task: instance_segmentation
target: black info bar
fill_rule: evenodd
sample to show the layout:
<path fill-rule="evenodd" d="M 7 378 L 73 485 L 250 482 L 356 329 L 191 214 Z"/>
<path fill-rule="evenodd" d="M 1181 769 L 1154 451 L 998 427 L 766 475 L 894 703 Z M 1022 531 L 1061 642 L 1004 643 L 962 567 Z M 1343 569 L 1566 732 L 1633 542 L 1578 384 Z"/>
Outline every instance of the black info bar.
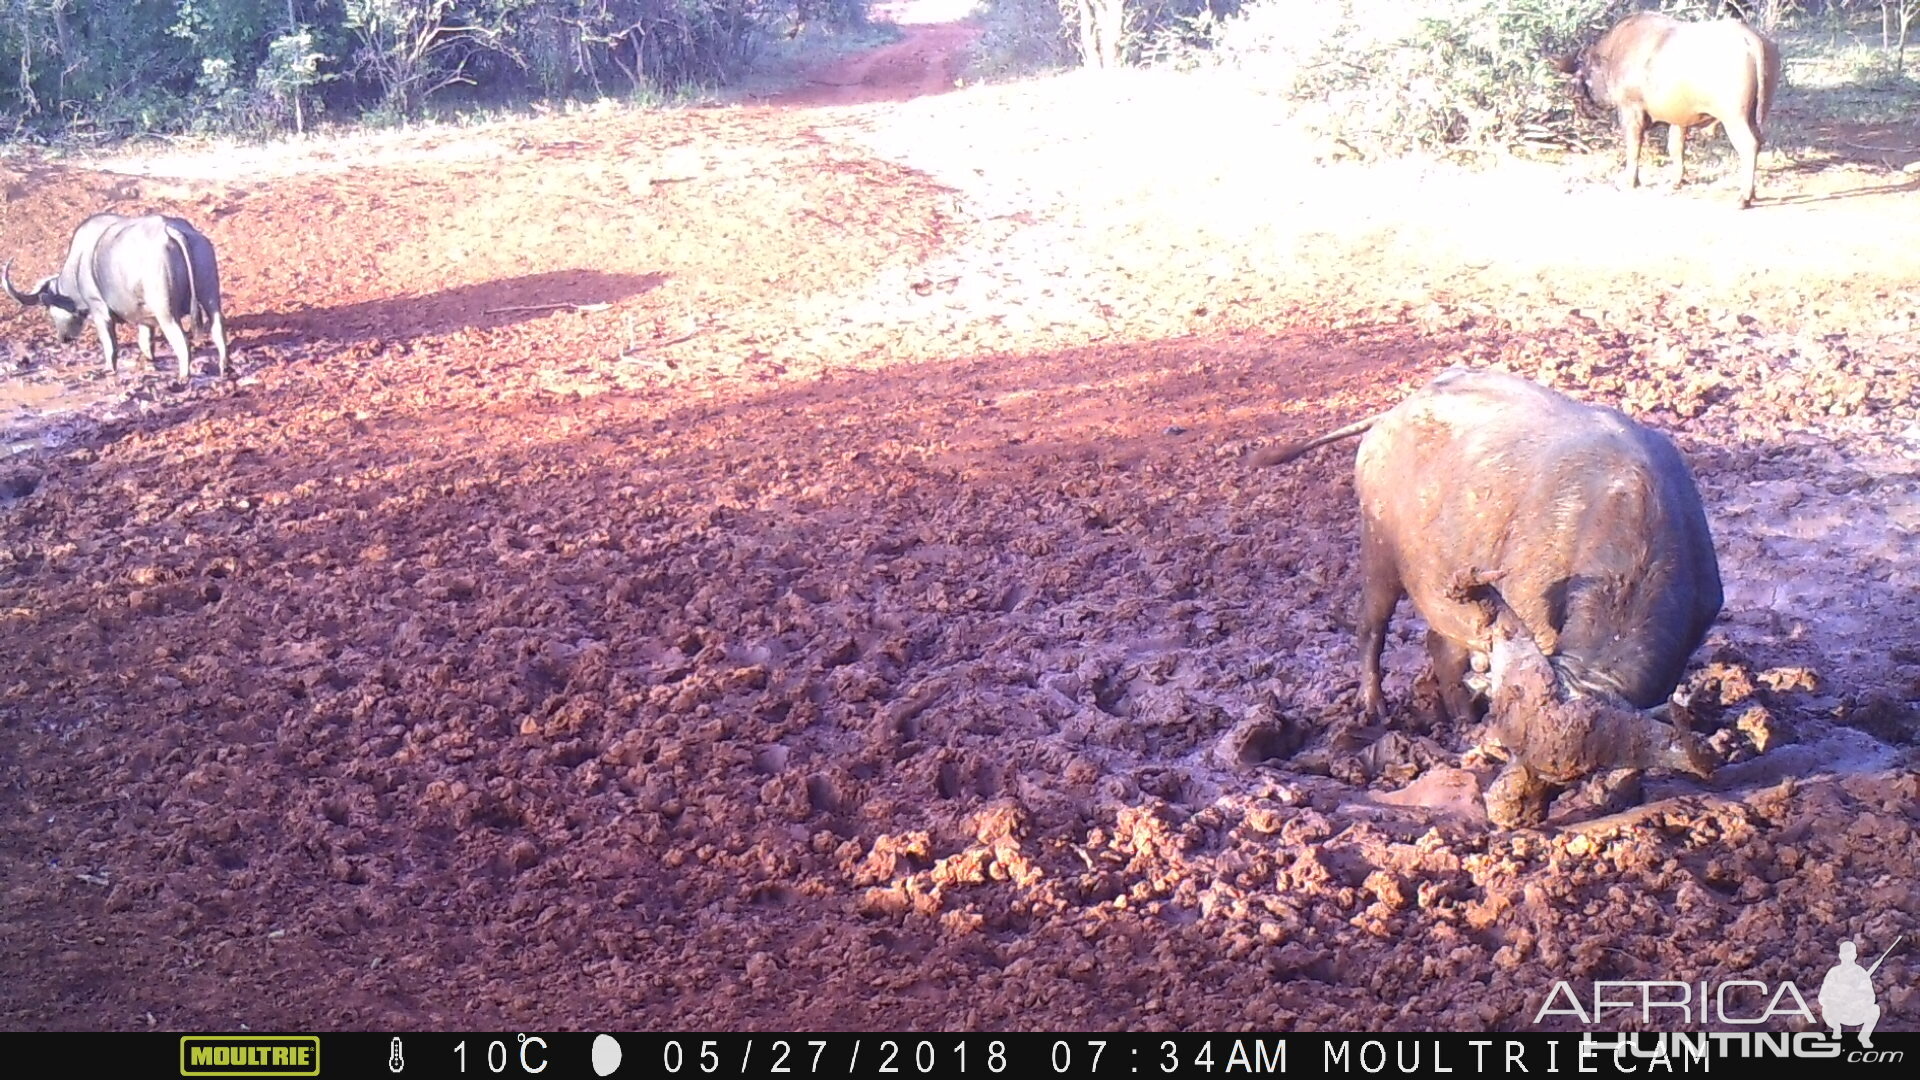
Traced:
<path fill-rule="evenodd" d="M 1868 1045 L 1851 1030 L 1838 1039 L 1826 1031 L 1521 1034 L 1230 1034 L 1129 1032 L 1104 1034 L 706 1033 L 528 1032 L 108 1034 L 86 1033 L 15 1034 L 7 1037 L 19 1060 L 60 1061 L 106 1077 L 300 1077 L 497 1078 L 680 1077 L 1011 1077 L 1299 1076 L 1304 1077 L 1657 1076 L 1744 1072 L 1768 1061 L 1818 1061 L 1840 1071 L 1883 1075 L 1911 1069 L 1918 1043 L 1911 1033 L 1874 1033 Z"/>

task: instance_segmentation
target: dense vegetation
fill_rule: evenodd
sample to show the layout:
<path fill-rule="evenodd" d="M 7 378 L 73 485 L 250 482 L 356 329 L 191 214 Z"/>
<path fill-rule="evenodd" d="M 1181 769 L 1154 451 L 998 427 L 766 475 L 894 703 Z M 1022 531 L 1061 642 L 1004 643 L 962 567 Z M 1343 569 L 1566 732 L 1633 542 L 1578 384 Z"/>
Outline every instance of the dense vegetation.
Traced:
<path fill-rule="evenodd" d="M 866 19 L 866 0 L 0 0 L 0 136 L 108 138 L 144 132 L 193 130 L 259 134 L 305 129 L 317 119 L 390 121 L 443 111 L 569 98 L 654 97 L 692 87 L 719 87 L 770 63 L 770 43 L 792 57 L 824 30 L 845 48 Z M 968 78 L 1010 75 L 1077 65 L 1104 67 L 1156 63 L 1229 69 L 1281 99 L 1302 125 L 1358 157 L 1430 150 L 1592 145 L 1609 137 L 1603 118 L 1581 114 L 1551 63 L 1633 8 L 1656 8 L 1694 19 L 1735 12 L 1769 32 L 1823 30 L 1838 56 L 1842 29 L 1856 41 L 1870 35 L 1888 64 L 1845 56 L 1869 83 L 1906 86 L 1905 39 L 1920 10 L 1915 0 L 980 0 L 985 30 Z"/>
<path fill-rule="evenodd" d="M 1265 26 L 1250 18 L 1225 26 L 1210 44 L 1208 60 L 1244 71 L 1258 71 L 1297 107 L 1300 122 L 1352 156 L 1366 158 L 1422 151 L 1440 152 L 1612 146 L 1618 137 L 1613 117 L 1582 107 L 1553 61 L 1576 51 L 1633 10 L 1660 10 L 1691 21 L 1737 15 L 1807 60 L 1816 35 L 1823 54 L 1843 53 L 1842 38 L 1876 37 L 1884 19 L 1889 32 L 1884 49 L 1874 51 L 1896 71 L 1901 61 L 1897 27 L 1920 7 L 1920 0 L 1410 0 L 1389 18 L 1377 0 L 1331 0 L 1312 6 L 1316 18 L 1276 21 L 1269 5 Z M 1775 116 L 1769 143 L 1780 148 L 1783 120 Z M 1829 106 L 1800 95 L 1802 108 Z M 1788 87 L 1808 69 L 1786 72 Z M 1881 76 L 1864 69 L 1859 76 L 1872 83 Z"/>
<path fill-rule="evenodd" d="M 984 0 L 986 31 L 973 74 L 988 77 L 1054 67 L 1146 62 L 1225 69 L 1281 100 L 1297 122 L 1343 153 L 1363 158 L 1429 151 L 1595 146 L 1617 138 L 1605 118 L 1582 111 L 1552 61 L 1583 45 L 1631 10 L 1652 8 L 1693 20 L 1736 15 L 1777 38 L 1792 32 L 1821 37 L 1827 57 L 1859 67 L 1854 83 L 1885 84 L 1903 78 L 1905 32 L 1920 16 L 1920 0 L 1277 0 Z M 1874 43 L 1872 50 L 1848 47 L 1841 39 Z"/>
<path fill-rule="evenodd" d="M 414 117 L 435 97 L 490 103 L 530 98 L 646 92 L 722 83 L 744 72 L 767 41 L 810 24 L 853 26 L 865 21 L 865 0 L 0 0 L 0 115 L 10 118 L 14 133 L 106 133 L 195 128 L 264 132 L 305 127 L 316 116 Z"/>

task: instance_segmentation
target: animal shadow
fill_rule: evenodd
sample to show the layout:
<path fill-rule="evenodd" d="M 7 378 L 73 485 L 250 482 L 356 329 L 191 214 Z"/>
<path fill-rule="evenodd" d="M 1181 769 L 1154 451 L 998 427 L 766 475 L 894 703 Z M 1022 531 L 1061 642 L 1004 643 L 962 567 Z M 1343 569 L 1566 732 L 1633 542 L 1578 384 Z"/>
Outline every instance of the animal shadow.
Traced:
<path fill-rule="evenodd" d="M 281 311 L 244 314 L 229 320 L 229 327 L 245 334 L 248 346 L 279 345 L 303 341 L 346 343 L 377 339 L 393 341 L 441 335 L 466 330 L 491 330 L 559 310 L 614 303 L 651 291 L 668 280 L 664 273 L 630 274 L 577 269 L 554 271 L 467 285 L 418 296 L 398 296 L 326 308 L 299 307 Z"/>

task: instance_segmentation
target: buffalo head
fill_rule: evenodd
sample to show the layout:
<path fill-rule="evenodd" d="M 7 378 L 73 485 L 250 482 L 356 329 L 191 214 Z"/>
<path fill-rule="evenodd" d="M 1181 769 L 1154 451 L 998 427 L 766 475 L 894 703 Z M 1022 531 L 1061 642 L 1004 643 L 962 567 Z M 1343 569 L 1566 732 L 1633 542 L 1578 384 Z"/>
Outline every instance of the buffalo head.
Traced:
<path fill-rule="evenodd" d="M 76 339 L 87 323 L 75 300 L 62 294 L 56 289 L 57 275 L 51 275 L 39 281 L 31 292 L 22 292 L 10 281 L 10 259 L 0 266 L 0 285 L 12 299 L 24 306 L 44 306 L 61 340 L 70 341 Z"/>
<path fill-rule="evenodd" d="M 1549 59 L 1550 67 L 1567 78 L 1580 105 L 1588 110 L 1602 110 L 1606 108 L 1607 87 L 1604 65 L 1595 65 L 1592 61 L 1592 51 L 1590 47 Z"/>
<path fill-rule="evenodd" d="M 1488 670 L 1490 734 L 1512 754 L 1508 764 L 1487 789 L 1484 802 L 1491 821 L 1505 827 L 1537 825 L 1544 820 L 1548 803 L 1556 790 L 1593 772 L 1617 769 L 1658 769 L 1710 779 L 1716 762 L 1706 746 L 1690 731 L 1653 711 L 1638 709 L 1614 692 L 1577 685 L 1556 657 L 1548 657 L 1514 614 L 1501 603 L 1493 627 Z"/>

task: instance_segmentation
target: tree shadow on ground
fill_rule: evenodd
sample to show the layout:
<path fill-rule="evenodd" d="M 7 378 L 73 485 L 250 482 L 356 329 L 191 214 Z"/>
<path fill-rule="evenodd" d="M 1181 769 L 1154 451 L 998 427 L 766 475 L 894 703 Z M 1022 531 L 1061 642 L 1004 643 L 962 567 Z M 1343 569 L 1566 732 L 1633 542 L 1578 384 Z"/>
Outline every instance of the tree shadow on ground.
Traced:
<path fill-rule="evenodd" d="M 1755 206 L 1782 206 L 1824 203 L 1883 195 L 1888 195 L 1920 190 L 1920 177 L 1863 186 L 1836 192 L 1803 194 L 1772 197 L 1761 195 L 1756 197 Z"/>
<path fill-rule="evenodd" d="M 250 346 L 273 346 L 305 341 L 323 341 L 337 344 L 376 339 L 399 341 L 469 330 L 491 330 L 561 310 L 620 302 L 659 287 L 668 277 L 661 273 L 631 274 L 573 268 L 462 286 L 420 296 L 398 296 L 327 308 L 296 307 L 285 310 L 244 314 L 228 318 L 229 331 Z"/>
<path fill-rule="evenodd" d="M 1914 116 L 1913 107 L 1920 98 L 1913 91 L 1841 84 L 1834 87 L 1806 88 L 1785 87 L 1777 94 L 1764 130 L 1764 145 L 1794 158 L 1794 171 L 1815 171 L 1835 163 L 1876 166 L 1897 172 L 1920 161 L 1920 117 Z"/>

